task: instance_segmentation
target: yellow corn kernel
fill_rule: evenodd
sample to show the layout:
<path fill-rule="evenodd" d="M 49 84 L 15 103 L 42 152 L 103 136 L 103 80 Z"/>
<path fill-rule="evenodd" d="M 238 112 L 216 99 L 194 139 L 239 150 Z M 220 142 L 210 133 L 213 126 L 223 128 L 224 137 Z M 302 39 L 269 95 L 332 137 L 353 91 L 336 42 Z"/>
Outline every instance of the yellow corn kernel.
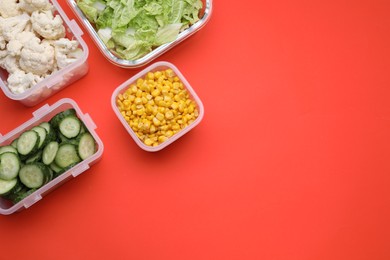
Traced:
<path fill-rule="evenodd" d="M 188 108 L 188 113 L 193 113 L 195 108 L 193 104 L 190 104 Z"/>
<path fill-rule="evenodd" d="M 123 95 L 121 93 L 119 94 L 118 95 L 118 99 L 121 101 L 125 100 L 124 99 Z"/>
<path fill-rule="evenodd" d="M 150 133 L 155 133 L 157 129 L 156 129 L 155 125 L 151 125 L 149 131 L 150 129 Z"/>
<path fill-rule="evenodd" d="M 136 82 L 136 83 L 138 87 L 142 85 L 144 81 L 142 78 L 138 78 Z"/>
<path fill-rule="evenodd" d="M 158 140 L 160 143 L 165 142 L 168 138 L 165 136 L 160 136 L 159 135 Z"/>
<path fill-rule="evenodd" d="M 175 110 L 179 109 L 178 108 L 178 103 L 177 102 L 173 102 L 171 105 L 171 108 Z"/>
<path fill-rule="evenodd" d="M 132 94 L 138 93 L 137 92 L 138 89 L 136 85 L 132 84 L 130 88 L 128 89 L 130 89 Z"/>
<path fill-rule="evenodd" d="M 144 143 L 149 146 L 151 146 L 153 144 L 153 140 L 149 139 L 151 138 L 146 138 L 148 139 L 145 139 Z"/>
<path fill-rule="evenodd" d="M 154 72 L 154 78 L 160 78 L 162 75 L 161 71 L 158 71 Z"/>
<path fill-rule="evenodd" d="M 179 130 L 180 129 L 180 125 L 176 123 L 172 125 L 172 130 Z"/>
<path fill-rule="evenodd" d="M 160 91 L 159 89 L 156 89 L 152 91 L 151 95 L 154 97 L 155 97 L 159 96 L 161 92 Z"/>
<path fill-rule="evenodd" d="M 159 126 L 161 124 L 160 120 L 155 117 L 153 119 L 153 123 L 155 126 Z"/>
<path fill-rule="evenodd" d="M 174 116 L 173 112 L 169 110 L 165 113 L 165 118 L 168 119 L 168 120 L 173 118 Z"/>
<path fill-rule="evenodd" d="M 157 113 L 155 117 L 159 120 L 162 121 L 164 119 L 164 115 L 161 113 Z"/>
<path fill-rule="evenodd" d="M 168 130 L 165 134 L 165 136 L 169 138 L 170 137 L 172 137 L 174 133 L 173 132 L 172 130 Z"/>
<path fill-rule="evenodd" d="M 135 105 L 139 105 L 142 104 L 142 99 L 138 97 L 136 99 L 135 97 L 134 103 Z M 127 99 L 126 101 L 128 101 Z"/>
<path fill-rule="evenodd" d="M 149 79 L 153 80 L 155 77 L 154 73 L 152 72 L 148 72 L 146 76 L 147 79 Z"/>
<path fill-rule="evenodd" d="M 195 109 L 194 112 L 194 116 L 197 117 L 198 117 L 199 113 L 197 109 Z"/>

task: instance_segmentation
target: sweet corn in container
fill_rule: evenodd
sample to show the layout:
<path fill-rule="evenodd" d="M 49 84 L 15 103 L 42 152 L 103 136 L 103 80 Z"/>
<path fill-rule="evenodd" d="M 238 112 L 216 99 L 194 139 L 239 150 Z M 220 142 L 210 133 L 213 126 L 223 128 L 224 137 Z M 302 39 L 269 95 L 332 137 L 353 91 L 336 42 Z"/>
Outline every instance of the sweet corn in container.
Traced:
<path fill-rule="evenodd" d="M 162 149 L 176 140 L 196 126 L 202 120 L 204 112 L 203 104 L 179 70 L 173 64 L 166 62 L 157 62 L 139 73 L 124 83 L 115 90 L 112 96 L 112 107 L 118 118 L 137 144 L 143 149 L 147 151 L 157 151 Z"/>

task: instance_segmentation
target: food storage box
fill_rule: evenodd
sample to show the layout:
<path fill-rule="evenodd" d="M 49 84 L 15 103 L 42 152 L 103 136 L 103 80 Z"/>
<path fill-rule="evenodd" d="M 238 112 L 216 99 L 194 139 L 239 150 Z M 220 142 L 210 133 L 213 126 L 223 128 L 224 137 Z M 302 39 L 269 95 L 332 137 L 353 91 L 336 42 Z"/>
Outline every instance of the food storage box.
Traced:
<path fill-rule="evenodd" d="M 47 104 L 38 109 L 34 112 L 32 118 L 4 136 L 0 135 L 0 146 L 8 145 L 12 143 L 13 140 L 19 137 L 21 133 L 43 122 L 47 122 L 54 116 L 59 113 L 68 109 L 75 109 L 77 116 L 85 126 L 95 140 L 96 144 L 96 151 L 93 155 L 82 161 L 49 182 L 37 190 L 27 197 L 15 204 L 10 201 L 0 197 L 0 214 L 7 215 L 28 208 L 43 198 L 47 194 L 67 181 L 76 177 L 80 174 L 87 170 L 101 158 L 103 151 L 103 143 L 95 131 L 96 127 L 89 114 L 84 114 L 73 100 L 65 98 L 60 100 L 54 104 L 50 106 Z"/>
<path fill-rule="evenodd" d="M 178 139 L 188 132 L 200 123 L 203 118 L 204 114 L 204 109 L 203 105 L 201 101 L 189 83 L 178 69 L 172 64 L 168 62 L 161 61 L 153 64 L 138 73 L 126 81 L 116 88 L 112 95 L 111 102 L 114 112 L 122 124 L 130 135 L 140 148 L 146 151 L 151 152 L 155 152 L 160 150 L 171 144 Z M 191 123 L 183 129 L 182 129 L 177 133 L 170 137 L 164 142 L 163 142 L 157 146 L 153 146 L 147 145 L 142 141 L 140 139 L 121 113 L 118 107 L 117 102 L 119 95 L 123 95 L 129 88 L 132 84 L 136 84 L 138 79 L 143 78 L 150 72 L 163 71 L 170 68 L 183 84 L 185 90 L 188 92 L 190 100 L 195 102 L 198 115 L 196 119 Z"/>
<path fill-rule="evenodd" d="M 85 75 L 88 71 L 88 66 L 87 59 L 89 52 L 87 45 L 82 38 L 83 32 L 74 20 L 70 21 L 56 0 L 49 0 L 55 8 L 54 14 L 59 14 L 63 20 L 63 24 L 66 30 L 66 38 L 72 40 L 76 40 L 80 43 L 78 47 L 82 49 L 83 53 L 76 61 L 61 69 L 55 72 L 28 90 L 21 94 L 15 94 L 5 85 L 8 77 L 8 72 L 0 68 L 0 86 L 5 95 L 10 99 L 18 101 L 27 106 L 33 106 L 41 102 Z"/>
<path fill-rule="evenodd" d="M 157 57 L 161 55 L 192 35 L 201 29 L 209 20 L 211 16 L 212 10 L 212 0 L 202 0 L 203 4 L 203 8 L 200 15 L 201 19 L 180 33 L 175 41 L 164 44 L 154 49 L 143 57 L 133 60 L 127 60 L 119 58 L 117 55 L 108 49 L 97 33 L 93 24 L 91 24 L 79 7 L 77 5 L 77 0 L 67 0 L 69 5 L 76 16 L 86 29 L 95 43 L 98 47 L 101 52 L 107 60 L 116 65 L 123 68 L 135 68 L 143 66 L 150 62 Z"/>

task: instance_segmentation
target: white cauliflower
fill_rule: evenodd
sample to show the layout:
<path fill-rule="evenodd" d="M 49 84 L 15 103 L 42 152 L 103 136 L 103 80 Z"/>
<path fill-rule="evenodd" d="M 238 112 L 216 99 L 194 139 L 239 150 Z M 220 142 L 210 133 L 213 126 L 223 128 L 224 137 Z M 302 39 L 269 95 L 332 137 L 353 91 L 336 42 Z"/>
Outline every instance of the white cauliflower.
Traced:
<path fill-rule="evenodd" d="M 79 45 L 77 41 L 71 40 L 64 38 L 61 39 L 54 42 L 55 52 L 55 56 L 57 63 L 58 68 L 61 69 L 74 62 L 82 56 L 83 52 L 78 46 Z"/>
<path fill-rule="evenodd" d="M 31 16 L 32 28 L 33 26 L 34 31 L 44 38 L 47 39 L 51 40 L 58 39 L 65 37 L 65 27 L 63 26 L 63 22 L 62 18 L 58 15 L 54 16 L 52 12 L 50 11 L 34 11 Z"/>
<path fill-rule="evenodd" d="M 0 3 L 0 14 L 2 17 L 7 18 L 20 15 L 21 13 L 21 12 L 19 8 L 18 0 L 1 0 Z"/>
<path fill-rule="evenodd" d="M 2 34 L 3 38 L 7 41 L 14 39 L 16 35 L 22 32 L 25 28 L 30 19 L 29 15 L 25 13 L 21 15 L 7 18 L 1 18 L 0 21 L 0 31 Z"/>
<path fill-rule="evenodd" d="M 19 3 L 19 5 L 20 9 L 30 14 L 34 12 L 35 11 L 45 11 L 52 10 L 52 4 L 48 1 L 50 0 L 20 0 Z"/>
<path fill-rule="evenodd" d="M 0 34 L 0 50 L 4 50 L 6 47 L 6 42 L 3 36 Z"/>
<path fill-rule="evenodd" d="M 28 31 L 24 31 L 16 35 L 15 39 L 12 40 L 8 42 L 7 46 L 7 50 L 10 56 L 17 56 L 21 54 L 21 51 L 23 47 L 27 44 L 34 38 L 36 38 L 36 35 L 33 33 Z"/>
<path fill-rule="evenodd" d="M 13 56 L 7 55 L 7 56 L 0 60 L 0 66 L 9 72 L 10 74 L 20 70 L 20 68 L 18 62 L 18 58 Z"/>
<path fill-rule="evenodd" d="M 19 62 L 20 68 L 26 72 L 30 72 L 37 75 L 42 76 L 51 72 L 55 68 L 54 63 L 54 47 L 47 42 L 43 41 L 41 42 L 39 38 L 35 37 L 30 40 L 29 44 L 25 45 L 21 51 L 20 58 Z"/>
<path fill-rule="evenodd" d="M 54 15 L 54 6 L 47 0 L 0 0 L 0 69 L 2 68 L 8 72 L 8 78 L 6 83 L 11 92 L 15 94 L 21 94 L 38 83 L 51 75 L 58 70 L 63 68 L 75 61 L 82 55 L 83 51 L 78 47 L 79 43 L 75 41 L 64 38 L 66 34 L 62 19 L 60 15 Z M 50 94 L 51 89 L 47 89 L 46 94 Z M 39 92 L 38 96 L 43 94 Z"/>
<path fill-rule="evenodd" d="M 9 75 L 7 81 L 9 89 L 15 94 L 20 94 L 25 92 L 25 91 L 33 86 L 42 80 L 42 78 L 38 76 L 31 73 L 27 73 L 23 71 L 19 70 Z"/>

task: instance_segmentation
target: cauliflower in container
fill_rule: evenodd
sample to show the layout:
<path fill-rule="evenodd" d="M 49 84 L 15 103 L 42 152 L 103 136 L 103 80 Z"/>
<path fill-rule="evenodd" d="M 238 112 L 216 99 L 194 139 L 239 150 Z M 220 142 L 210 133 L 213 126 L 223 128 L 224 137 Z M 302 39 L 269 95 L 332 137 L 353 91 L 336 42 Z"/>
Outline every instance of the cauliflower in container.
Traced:
<path fill-rule="evenodd" d="M 17 94 L 23 93 L 53 73 L 76 61 L 84 53 L 77 41 L 66 39 L 66 32 L 61 16 L 55 14 L 53 5 L 47 0 L 0 0 L 0 67 L 8 72 L 8 76 L 6 84 L 12 93 Z"/>

